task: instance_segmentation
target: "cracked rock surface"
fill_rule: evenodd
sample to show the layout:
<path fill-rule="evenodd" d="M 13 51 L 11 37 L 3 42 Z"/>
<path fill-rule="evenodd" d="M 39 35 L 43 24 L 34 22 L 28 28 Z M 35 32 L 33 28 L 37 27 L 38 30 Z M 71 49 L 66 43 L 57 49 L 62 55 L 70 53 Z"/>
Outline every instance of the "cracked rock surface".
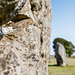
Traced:
<path fill-rule="evenodd" d="M 0 0 L 0 24 L 2 24 L 7 22 L 11 19 L 18 14 L 18 12 L 22 9 L 26 2 L 26 0 Z"/>

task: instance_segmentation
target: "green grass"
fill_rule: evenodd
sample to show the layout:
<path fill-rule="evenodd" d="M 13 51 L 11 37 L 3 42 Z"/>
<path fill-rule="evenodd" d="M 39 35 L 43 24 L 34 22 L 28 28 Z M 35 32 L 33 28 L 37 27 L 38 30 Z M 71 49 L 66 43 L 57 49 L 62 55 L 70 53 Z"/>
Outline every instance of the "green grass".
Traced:
<path fill-rule="evenodd" d="M 75 58 L 68 58 L 67 61 L 67 66 L 66 67 L 56 66 L 52 66 L 56 64 L 56 60 L 55 59 L 51 59 L 51 60 L 48 66 L 49 70 L 48 68 L 49 72 L 49 75 L 75 75 Z"/>

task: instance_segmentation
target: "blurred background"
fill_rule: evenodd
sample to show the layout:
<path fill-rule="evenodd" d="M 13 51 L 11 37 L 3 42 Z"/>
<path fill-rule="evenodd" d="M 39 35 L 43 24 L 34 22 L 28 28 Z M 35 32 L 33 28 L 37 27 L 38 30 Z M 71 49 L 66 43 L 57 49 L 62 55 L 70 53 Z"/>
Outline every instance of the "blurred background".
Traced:
<path fill-rule="evenodd" d="M 50 49 L 51 47 L 50 54 L 52 55 L 56 54 L 54 52 L 53 46 L 53 42 L 55 38 L 62 38 L 68 41 L 72 42 L 73 45 L 75 45 L 75 0 L 51 0 L 52 6 L 52 21 L 51 25 L 52 27 L 52 31 L 50 41 L 51 39 L 51 44 Z M 75 55 L 75 53 L 72 54 Z"/>

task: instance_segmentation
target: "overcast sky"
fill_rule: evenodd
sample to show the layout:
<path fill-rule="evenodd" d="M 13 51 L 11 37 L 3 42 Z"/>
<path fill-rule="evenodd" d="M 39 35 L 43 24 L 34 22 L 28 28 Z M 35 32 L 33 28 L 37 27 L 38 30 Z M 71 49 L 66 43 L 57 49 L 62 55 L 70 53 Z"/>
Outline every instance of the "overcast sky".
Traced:
<path fill-rule="evenodd" d="M 52 27 L 51 40 L 51 50 L 50 54 L 54 54 L 52 46 L 53 40 L 58 37 L 63 38 L 69 41 L 71 41 L 75 46 L 75 0 L 51 0 L 52 6 L 52 13 L 53 11 L 52 16 L 52 21 L 51 25 Z"/>

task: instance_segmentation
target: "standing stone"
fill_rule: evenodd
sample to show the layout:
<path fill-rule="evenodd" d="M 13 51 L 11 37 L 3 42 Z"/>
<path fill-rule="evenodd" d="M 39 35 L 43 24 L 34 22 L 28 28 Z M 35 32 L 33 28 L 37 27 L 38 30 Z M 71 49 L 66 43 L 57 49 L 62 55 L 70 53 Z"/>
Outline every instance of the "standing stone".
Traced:
<path fill-rule="evenodd" d="M 55 47 L 55 54 L 57 62 L 57 65 L 62 66 L 66 66 L 66 52 L 64 47 L 61 43 L 57 43 Z"/>
<path fill-rule="evenodd" d="M 51 4 L 51 0 L 49 0 L 4 0 L 0 2 L 2 2 L 6 3 L 7 7 L 6 8 L 9 8 L 10 11 L 8 14 L 6 12 L 5 15 L 6 15 L 3 20 L 2 20 L 2 15 L 1 18 L 2 24 L 1 22 L 2 30 L 2 31 L 4 35 L 0 42 L 0 75 L 48 75 L 48 60 L 50 53 L 50 40 L 51 26 L 52 10 Z M 13 4 L 13 9 L 11 9 L 8 6 L 8 4 L 10 4 L 14 3 L 16 1 L 17 5 Z M 22 6 L 20 10 L 18 12 L 17 9 L 18 7 L 19 9 L 19 6 Z M 5 7 L 4 6 L 1 10 L 1 11 L 6 10 Z M 13 13 L 16 11 L 17 13 L 16 15 Z M 9 3 L 7 4 L 8 3 L 5 1 L 8 1 Z M 24 5 L 21 4 L 24 3 Z M 13 16 L 13 14 L 14 14 L 15 16 Z M 11 14 L 12 14 L 12 16 L 10 15 Z M 4 15 L 4 13 L 2 14 Z M 5 18 L 6 16 L 7 18 Z M 6 19 L 8 18 L 8 20 Z"/>

